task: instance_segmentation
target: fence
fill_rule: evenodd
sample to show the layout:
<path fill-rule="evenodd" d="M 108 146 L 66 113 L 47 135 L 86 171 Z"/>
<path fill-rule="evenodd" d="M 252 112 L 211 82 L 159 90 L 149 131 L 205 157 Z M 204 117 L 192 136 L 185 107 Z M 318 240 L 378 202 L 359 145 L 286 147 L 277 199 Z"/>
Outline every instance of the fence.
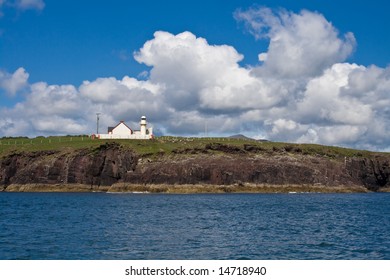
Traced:
<path fill-rule="evenodd" d="M 48 137 L 26 138 L 0 138 L 0 145 L 4 146 L 27 145 L 47 145 L 61 143 L 74 143 L 79 142 L 83 143 L 94 141 L 98 141 L 99 139 L 94 139 L 86 134 L 85 136 L 52 136 Z M 155 138 L 156 140 L 170 142 L 174 143 L 179 142 L 191 142 L 195 141 L 200 142 L 204 141 L 205 142 L 215 141 L 218 142 L 239 142 L 258 141 L 254 139 L 219 137 L 189 137 L 167 136 L 161 136 Z M 137 139 L 112 139 L 112 140 L 129 141 L 133 141 Z M 101 139 L 99 141 L 106 141 L 111 139 Z M 149 139 L 145 141 L 150 141 Z"/>
<path fill-rule="evenodd" d="M 77 136 L 71 137 L 63 136 L 59 136 L 57 137 L 54 136 L 46 138 L 44 137 L 39 137 L 31 139 L 27 138 L 0 138 L 0 145 L 24 145 L 45 144 L 64 143 L 75 142 L 80 142 L 89 141 L 92 139 L 88 136 Z"/>

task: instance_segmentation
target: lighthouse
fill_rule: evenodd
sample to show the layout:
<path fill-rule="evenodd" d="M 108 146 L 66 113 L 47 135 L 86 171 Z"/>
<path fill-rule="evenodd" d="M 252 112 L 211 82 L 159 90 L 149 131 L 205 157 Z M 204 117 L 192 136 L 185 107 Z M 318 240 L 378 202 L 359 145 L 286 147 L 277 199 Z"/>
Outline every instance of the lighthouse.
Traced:
<path fill-rule="evenodd" d="M 144 116 L 141 117 L 140 128 L 140 134 L 142 135 L 146 135 L 146 128 L 147 124 L 146 117 Z"/>
<path fill-rule="evenodd" d="M 108 127 L 108 133 L 106 134 L 98 134 L 97 133 L 96 138 L 101 139 L 153 139 L 153 128 L 151 127 L 147 128 L 147 124 L 146 117 L 142 115 L 140 123 L 140 130 L 133 130 L 122 121 L 117 125 L 113 127 Z"/>

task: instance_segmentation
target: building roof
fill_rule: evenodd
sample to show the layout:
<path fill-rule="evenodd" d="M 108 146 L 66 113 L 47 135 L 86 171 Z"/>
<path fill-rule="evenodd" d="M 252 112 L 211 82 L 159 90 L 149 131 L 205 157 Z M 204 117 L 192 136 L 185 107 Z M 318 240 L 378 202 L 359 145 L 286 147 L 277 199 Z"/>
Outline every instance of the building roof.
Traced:
<path fill-rule="evenodd" d="M 112 132 L 113 130 L 121 124 L 124 124 L 130 131 L 134 131 L 125 123 L 123 122 L 125 121 L 120 121 L 120 123 L 119 123 L 114 127 L 108 127 L 108 133 Z"/>

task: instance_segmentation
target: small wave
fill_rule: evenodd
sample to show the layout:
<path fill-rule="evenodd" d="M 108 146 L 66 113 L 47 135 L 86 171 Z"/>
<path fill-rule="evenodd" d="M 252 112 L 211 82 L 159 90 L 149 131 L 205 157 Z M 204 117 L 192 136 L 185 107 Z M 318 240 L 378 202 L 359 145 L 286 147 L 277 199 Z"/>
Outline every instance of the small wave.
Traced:
<path fill-rule="evenodd" d="M 125 192 L 111 192 L 109 191 L 105 193 L 110 194 L 147 194 L 151 193 L 147 191 L 141 192 L 143 191 L 139 191 Z"/>
<path fill-rule="evenodd" d="M 334 247 L 334 244 L 326 242 L 322 242 L 317 245 L 317 246 L 321 248 L 332 247 Z"/>

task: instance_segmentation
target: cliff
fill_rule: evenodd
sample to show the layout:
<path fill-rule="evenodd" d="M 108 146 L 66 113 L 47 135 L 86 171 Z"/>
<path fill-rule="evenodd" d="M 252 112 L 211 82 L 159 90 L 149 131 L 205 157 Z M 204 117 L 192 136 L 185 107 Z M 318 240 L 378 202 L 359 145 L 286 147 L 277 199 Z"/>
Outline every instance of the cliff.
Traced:
<path fill-rule="evenodd" d="M 93 186 L 110 185 L 117 182 L 122 179 L 127 172 L 136 168 L 137 164 L 137 155 L 131 151 L 125 150 L 118 144 L 113 143 L 109 144 L 104 144 L 94 149 L 83 149 L 67 151 L 52 151 L 20 152 L 12 153 L 0 160 L 0 185 L 7 186 L 13 184 L 81 184 Z"/>
<path fill-rule="evenodd" d="M 236 186 L 238 190 L 246 191 L 243 186 L 263 185 L 272 186 L 277 192 L 277 186 L 320 186 L 336 189 L 341 186 L 354 187 L 359 190 L 376 191 L 387 190 L 390 186 L 390 155 L 378 153 L 356 154 L 347 156 L 331 152 L 324 153 L 321 149 L 315 150 L 311 148 L 310 153 L 299 145 L 286 145 L 282 147 L 275 146 L 271 149 L 265 148 L 260 144 L 245 144 L 236 145 L 213 142 L 195 146 L 173 146 L 169 152 L 162 149 L 154 153 L 140 152 L 133 148 L 114 142 L 110 142 L 89 148 L 36 151 L 12 151 L 0 158 L 0 186 L 5 190 L 32 190 L 34 189 L 19 187 L 29 185 L 41 186 L 40 189 L 44 191 L 50 190 L 50 186 L 56 186 L 66 191 L 73 191 L 69 186 L 82 185 L 81 191 L 85 191 L 89 189 L 107 191 L 111 185 L 121 183 L 121 186 L 135 185 L 140 186 L 174 185 L 191 186 Z M 143 143 L 137 145 L 148 145 Z"/>

